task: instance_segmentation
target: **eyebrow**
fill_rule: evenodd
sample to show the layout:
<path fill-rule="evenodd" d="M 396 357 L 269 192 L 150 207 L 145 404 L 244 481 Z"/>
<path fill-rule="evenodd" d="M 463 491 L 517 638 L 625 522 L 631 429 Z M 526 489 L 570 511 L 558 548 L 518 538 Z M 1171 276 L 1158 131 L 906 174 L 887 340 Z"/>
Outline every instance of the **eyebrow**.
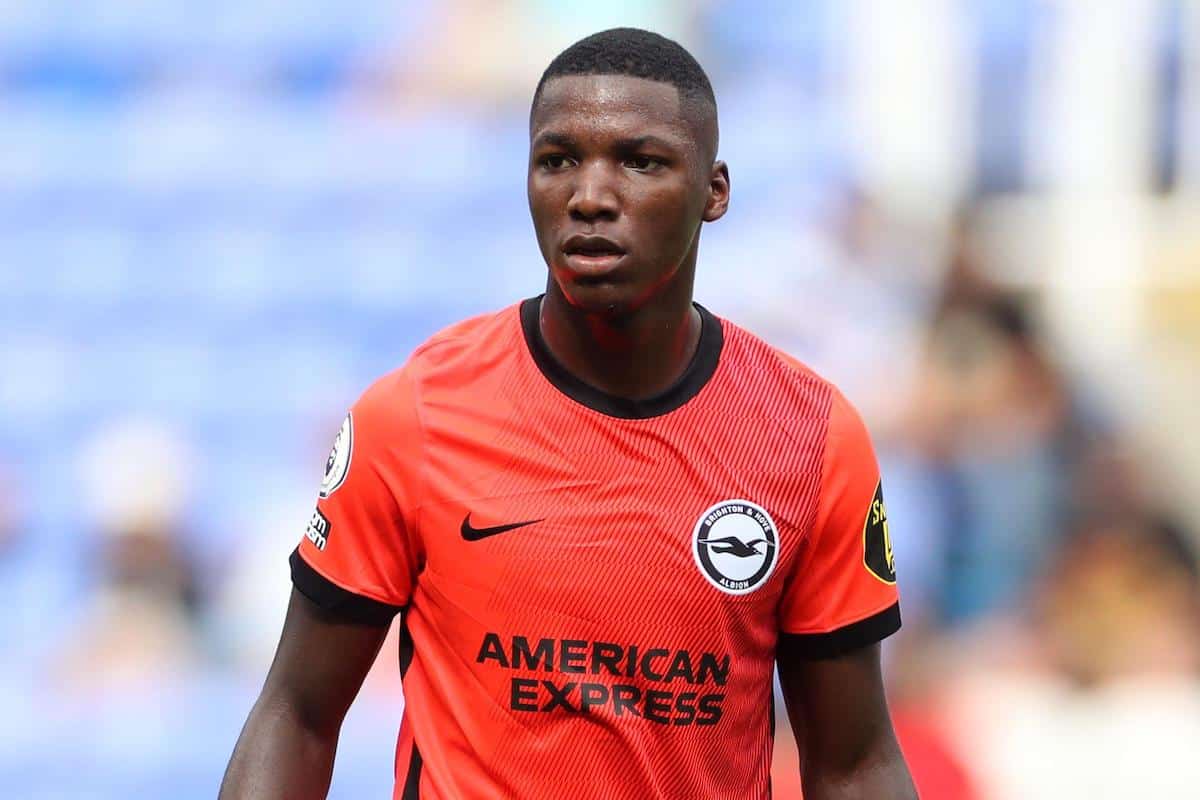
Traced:
<path fill-rule="evenodd" d="M 653 135 L 643 135 L 645 136 L 623 138 L 614 142 L 614 149 L 621 151 L 634 151 L 646 146 L 651 146 L 672 150 L 677 148 L 678 144 Z M 536 137 L 532 147 L 555 146 L 565 148 L 574 147 L 576 143 L 574 138 L 567 134 L 552 131 L 543 133 Z"/>
<path fill-rule="evenodd" d="M 533 146 L 535 148 L 543 146 L 555 146 L 565 148 L 570 148 L 574 146 L 575 142 L 573 138 L 566 134 L 555 132 L 547 132 L 539 135 L 534 141 Z"/>
<path fill-rule="evenodd" d="M 615 144 L 616 149 L 624 151 L 631 151 L 640 149 L 643 147 L 648 146 L 674 150 L 678 145 L 662 138 L 651 135 L 619 139 Z"/>

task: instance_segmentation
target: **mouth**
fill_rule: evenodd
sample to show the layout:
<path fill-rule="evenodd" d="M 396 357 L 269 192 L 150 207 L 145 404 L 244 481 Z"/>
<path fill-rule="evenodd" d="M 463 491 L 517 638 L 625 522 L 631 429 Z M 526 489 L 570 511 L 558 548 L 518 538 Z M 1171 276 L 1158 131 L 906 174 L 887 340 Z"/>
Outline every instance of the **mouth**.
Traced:
<path fill-rule="evenodd" d="M 576 235 L 567 239 L 562 250 L 570 267 L 584 273 L 595 273 L 610 270 L 626 255 L 626 250 L 618 243 L 604 236 L 592 235 Z"/>

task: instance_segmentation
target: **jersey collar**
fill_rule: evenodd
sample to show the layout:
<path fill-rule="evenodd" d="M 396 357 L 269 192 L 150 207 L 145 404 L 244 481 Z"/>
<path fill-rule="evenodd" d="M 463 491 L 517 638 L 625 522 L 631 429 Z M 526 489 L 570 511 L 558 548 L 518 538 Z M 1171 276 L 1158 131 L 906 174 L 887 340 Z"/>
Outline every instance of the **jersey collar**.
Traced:
<path fill-rule="evenodd" d="M 688 367 L 676 382 L 662 393 L 642 400 L 634 400 L 609 394 L 584 382 L 566 370 L 552 355 L 541 334 L 539 320 L 541 295 L 522 301 L 520 308 L 520 318 L 525 340 L 535 364 L 550 383 L 561 392 L 582 405 L 609 416 L 625 419 L 644 419 L 664 415 L 681 407 L 697 395 L 715 373 L 724 342 L 723 328 L 719 320 L 700 304 L 694 304 L 701 317 L 701 331 L 696 351 Z"/>

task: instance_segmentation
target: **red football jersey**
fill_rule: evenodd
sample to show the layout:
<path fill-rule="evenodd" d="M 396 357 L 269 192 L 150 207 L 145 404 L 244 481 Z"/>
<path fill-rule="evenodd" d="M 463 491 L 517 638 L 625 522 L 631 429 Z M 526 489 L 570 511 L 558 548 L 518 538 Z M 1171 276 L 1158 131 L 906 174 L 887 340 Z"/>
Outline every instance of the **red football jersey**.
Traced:
<path fill-rule="evenodd" d="M 892 553 L 875 457 L 862 420 L 833 386 L 752 335 L 703 309 L 699 349 L 683 377 L 664 394 L 640 402 L 614 397 L 581 382 L 556 363 L 540 337 L 537 298 L 497 313 L 459 323 L 418 348 L 406 365 L 370 387 L 347 416 L 329 459 L 315 514 L 291 562 L 295 586 L 321 606 L 359 620 L 383 622 L 402 611 L 401 664 L 406 705 L 397 742 L 395 798 L 431 800 L 591 798 L 768 798 L 774 657 L 780 636 L 794 637 L 816 659 L 880 641 L 900 626 Z"/>

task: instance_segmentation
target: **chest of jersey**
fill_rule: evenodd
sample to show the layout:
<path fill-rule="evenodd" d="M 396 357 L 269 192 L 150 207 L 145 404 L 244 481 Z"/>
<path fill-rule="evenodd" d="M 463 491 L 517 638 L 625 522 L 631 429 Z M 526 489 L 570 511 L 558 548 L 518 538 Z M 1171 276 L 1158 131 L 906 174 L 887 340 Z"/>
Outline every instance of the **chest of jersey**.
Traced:
<path fill-rule="evenodd" d="M 577 683 L 574 703 L 598 698 L 611 705 L 619 685 L 635 693 L 644 715 L 646 692 L 663 692 L 675 725 L 696 718 L 695 703 L 732 683 L 758 693 L 770 668 L 776 635 L 778 603 L 793 560 L 812 520 L 806 487 L 817 485 L 819 458 L 806 458 L 767 420 L 741 417 L 710 423 L 699 407 L 648 420 L 619 420 L 562 403 L 535 422 L 522 417 L 521 404 L 509 401 L 486 411 L 471 409 L 428 418 L 427 500 L 416 517 L 426 552 L 415 600 L 460 653 L 493 675 L 512 676 L 513 707 L 554 705 L 554 688 Z M 561 678 L 578 673 L 575 683 Z M 683 693 L 685 710 L 676 708 Z"/>

